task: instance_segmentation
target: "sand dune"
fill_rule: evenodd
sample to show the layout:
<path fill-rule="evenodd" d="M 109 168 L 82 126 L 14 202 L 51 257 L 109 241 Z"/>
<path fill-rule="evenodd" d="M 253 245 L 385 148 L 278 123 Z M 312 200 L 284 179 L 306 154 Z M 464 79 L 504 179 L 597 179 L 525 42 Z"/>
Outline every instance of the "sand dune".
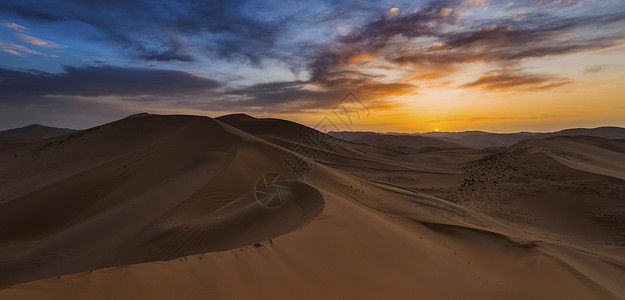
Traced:
<path fill-rule="evenodd" d="M 438 132 L 416 133 L 412 134 L 363 132 L 329 132 L 329 134 L 335 137 L 350 141 L 354 141 L 363 137 L 375 135 L 382 137 L 392 136 L 396 139 L 400 139 L 399 137 L 419 136 L 437 140 L 441 143 L 445 142 L 454 144 L 468 148 L 481 149 L 499 147 L 508 147 L 527 139 L 541 139 L 550 137 L 567 136 L 585 136 L 598 137 L 608 139 L 625 139 L 625 128 L 615 127 L 598 127 L 596 128 L 583 128 L 567 129 L 559 131 L 543 133 L 535 132 L 499 133 L 493 133 L 481 131 L 447 132 Z"/>
<path fill-rule="evenodd" d="M 444 149 L 412 154 L 329 138 L 300 124 L 274 119 L 256 119 L 242 114 L 212 119 L 206 117 L 139 115 L 51 141 L 0 151 L 0 286 L 0 298 L 21 299 L 109 298 L 183 298 L 373 299 L 456 298 L 471 299 L 532 298 L 617 299 L 625 295 L 625 181 L 619 161 L 625 153 L 622 141 L 583 137 L 552 138 L 526 141 L 504 150 Z M 286 204 L 277 208 L 264 208 L 255 197 L 259 178 L 268 173 L 282 174 L 281 185 L 289 187 Z M 282 159 L 292 154 L 314 167 L 306 177 L 295 177 Z M 313 153 L 305 157 L 297 148 Z"/>
<path fill-rule="evenodd" d="M 625 139 L 625 128 L 615 127 L 599 127 L 595 128 L 583 128 L 567 129 L 559 131 L 546 133 L 530 132 L 506 133 L 506 134 L 477 131 L 457 132 L 431 132 L 423 134 L 424 136 L 431 137 L 455 143 L 472 148 L 481 149 L 491 147 L 507 147 L 524 140 L 533 138 L 538 139 L 563 136 L 589 136 L 610 139 Z"/>
<path fill-rule="evenodd" d="M 266 144 L 230 133 L 210 118 L 166 116 L 146 116 L 139 118 L 129 118 L 53 142 L 2 152 L 14 162 L 2 166 L 3 179 L 1 186 L 0 234 L 3 244 L 0 279 L 3 285 L 104 267 L 175 258 L 185 255 L 232 248 L 254 243 L 289 231 L 311 220 L 323 207 L 322 197 L 310 187 L 302 183 L 295 183 L 292 188 L 295 200 L 277 210 L 259 208 L 250 192 L 260 172 L 282 168 L 277 155 L 265 157 L 262 152 L 272 153 Z M 262 167 L 247 171 L 248 164 L 260 163 Z"/>
<path fill-rule="evenodd" d="M 352 142 L 365 144 L 381 148 L 397 150 L 408 153 L 423 152 L 437 150 L 444 148 L 463 148 L 463 146 L 450 142 L 428 137 L 407 135 L 393 135 L 385 134 L 383 135 L 377 134 L 375 135 L 368 135 L 352 140 Z"/>
<path fill-rule="evenodd" d="M 579 128 L 567 129 L 551 133 L 544 133 L 539 135 L 539 138 L 553 137 L 558 136 L 586 136 L 603 138 L 608 139 L 625 139 L 625 128 L 610 126 L 604 126 L 606 127 L 588 128 Z"/>
<path fill-rule="evenodd" d="M 541 151 L 565 165 L 572 168 L 593 173 L 605 175 L 625 180 L 625 161 L 625 140 L 612 140 L 595 137 L 585 136 L 580 136 L 576 137 L 560 137 L 545 139 L 528 141 L 527 147 L 533 148 L 533 151 Z"/>

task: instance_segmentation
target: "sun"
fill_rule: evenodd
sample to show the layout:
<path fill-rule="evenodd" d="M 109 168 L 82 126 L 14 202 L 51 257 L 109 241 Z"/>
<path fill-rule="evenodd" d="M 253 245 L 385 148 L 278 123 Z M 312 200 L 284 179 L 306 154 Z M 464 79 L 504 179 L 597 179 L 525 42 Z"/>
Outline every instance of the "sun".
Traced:
<path fill-rule="evenodd" d="M 438 132 L 440 130 L 437 128 L 433 130 L 436 132 Z"/>

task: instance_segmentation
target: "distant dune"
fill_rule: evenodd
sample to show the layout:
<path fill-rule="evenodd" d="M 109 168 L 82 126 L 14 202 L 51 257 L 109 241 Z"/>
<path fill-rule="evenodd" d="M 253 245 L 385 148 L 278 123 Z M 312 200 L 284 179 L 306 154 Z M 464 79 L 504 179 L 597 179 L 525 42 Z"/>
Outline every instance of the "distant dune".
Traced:
<path fill-rule="evenodd" d="M 555 132 L 545 133 L 526 132 L 510 133 L 492 133 L 480 131 L 450 132 L 431 132 L 419 134 L 398 134 L 365 132 L 329 132 L 330 135 L 350 141 L 354 141 L 364 136 L 375 134 L 381 136 L 399 136 L 409 140 L 411 136 L 420 136 L 432 138 L 456 144 L 464 147 L 476 149 L 483 149 L 493 147 L 507 147 L 524 140 L 532 138 L 543 138 L 559 136 L 590 136 L 611 139 L 625 139 L 625 128 L 615 127 L 600 127 L 589 129 L 582 128 L 574 129 L 568 129 Z"/>
<path fill-rule="evenodd" d="M 61 136 L 72 133 L 76 131 L 71 129 L 49 127 L 37 124 L 33 124 L 24 127 L 2 131 L 0 131 L 0 149 L 39 141 L 50 138 Z"/>
<path fill-rule="evenodd" d="M 438 139 L 421 136 L 401 135 L 379 134 L 374 134 L 370 135 L 366 135 L 353 140 L 351 142 L 366 144 L 376 147 L 395 150 L 410 153 L 435 150 L 443 148 L 464 148 L 461 145 Z"/>
<path fill-rule="evenodd" d="M 541 134 L 537 137 L 541 138 L 557 136 L 588 136 L 604 138 L 609 139 L 625 139 L 625 128 L 617 127 L 600 127 L 589 129 L 585 128 L 567 129 L 560 131 L 552 133 L 547 133 Z"/>
<path fill-rule="evenodd" d="M 510 149 L 532 149 L 530 151 L 536 153 L 545 153 L 558 162 L 568 167 L 582 171 L 604 175 L 620 179 L 625 180 L 625 147 L 625 139 L 615 140 L 589 136 L 558 136 L 556 137 L 541 139 L 532 139 L 514 146 Z"/>
<path fill-rule="evenodd" d="M 225 299 L 264 298 L 281 299 L 618 299 L 625 295 L 625 205 L 625 141 L 619 139 L 620 129 L 601 130 L 603 137 L 591 137 L 600 129 L 581 132 L 586 136 L 531 137 L 508 147 L 480 150 L 440 136 L 360 135 L 352 141 L 338 139 L 297 123 L 275 119 L 259 119 L 240 114 L 216 118 L 139 114 L 108 124 L 27 145 L 0 150 L 0 298 L 5 299 L 187 299 L 206 298 Z M 265 196 L 279 195 L 280 205 L 268 208 Z M 310 167 L 304 174 L 295 174 L 292 162 Z"/>

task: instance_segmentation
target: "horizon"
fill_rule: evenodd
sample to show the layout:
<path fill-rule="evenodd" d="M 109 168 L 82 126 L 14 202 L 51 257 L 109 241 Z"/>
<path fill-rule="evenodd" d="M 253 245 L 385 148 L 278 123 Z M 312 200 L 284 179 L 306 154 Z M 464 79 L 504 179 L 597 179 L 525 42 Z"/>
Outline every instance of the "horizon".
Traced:
<path fill-rule="evenodd" d="M 481 131 L 494 133 L 551 132 L 572 128 L 625 127 L 625 107 L 621 94 L 625 87 L 625 3 L 617 1 L 561 1 L 527 0 L 504 2 L 476 0 L 412 1 L 277 2 L 241 1 L 226 4 L 219 1 L 173 1 L 157 4 L 141 1 L 111 1 L 85 4 L 80 1 L 6 1 L 0 4 L 0 131 L 36 123 L 54 127 L 87 128 L 117 120 L 141 110 L 161 114 L 184 114 L 214 117 L 240 112 L 258 117 L 290 120 L 314 128 L 323 122 L 351 131 L 411 133 Z M 337 114 L 337 109 L 349 94 L 352 100 L 346 120 Z"/>
<path fill-rule="evenodd" d="M 448 133 L 455 133 L 478 132 L 497 134 L 516 134 L 525 133 L 532 134 L 553 133 L 568 130 L 575 130 L 582 129 L 589 130 L 605 128 L 618 128 L 625 129 L 624 127 L 613 125 L 602 125 L 604 126 L 590 127 L 577 127 L 565 128 L 549 131 L 525 131 L 503 132 L 499 132 L 479 130 L 448 131 L 411 132 L 373 131 L 351 130 L 347 130 L 337 131 L 335 130 L 321 131 L 327 134 L 333 132 L 339 133 L 343 132 L 358 133 L 370 133 L 391 135 L 395 134 L 404 135 L 427 134 L 432 133 L 437 133 L 441 134 Z M 79 131 L 101 126 L 135 115 L 143 113 L 135 113 L 119 119 L 89 127 L 83 128 L 59 127 L 46 124 L 34 123 L 22 126 L 3 129 L 0 129 L 0 132 L 5 131 L 25 128 L 31 126 L 41 126 L 60 129 L 67 129 Z M 245 115 L 257 119 L 266 119 L 243 113 L 233 113 L 215 117 L 196 115 L 186 115 L 189 116 L 194 116 L 207 117 L 214 119 L 231 115 Z M 318 129 L 307 125 L 301 124 L 313 129 Z M 160 115 L 162 114 L 157 114 L 147 113 L 151 115 Z M 274 119 L 276 118 L 267 117 L 267 119 Z M 285 118 L 280 120 L 286 120 Z M 286 121 L 292 121 L 291 119 Z"/>

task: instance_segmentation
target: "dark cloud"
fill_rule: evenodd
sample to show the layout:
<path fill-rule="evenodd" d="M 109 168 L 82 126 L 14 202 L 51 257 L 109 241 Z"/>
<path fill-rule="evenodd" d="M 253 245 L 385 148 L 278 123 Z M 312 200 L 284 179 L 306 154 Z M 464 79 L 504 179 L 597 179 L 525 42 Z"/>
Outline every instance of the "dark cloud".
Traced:
<path fill-rule="evenodd" d="M 182 95 L 203 93 L 216 89 L 222 85 L 217 81 L 197 76 L 187 72 L 170 70 L 140 69 L 107 66 L 87 67 L 81 68 L 65 66 L 65 72 L 60 74 L 53 74 L 35 71 L 20 71 L 4 69 L 0 69 L 0 91 L 1 99 L 9 100 L 14 96 L 72 95 L 89 97 L 100 96 L 112 96 L 167 95 L 178 94 Z"/>
<path fill-rule="evenodd" d="M 16 14 L 23 18 L 44 22 L 72 21 L 87 24 L 98 33 L 92 37 L 98 40 L 105 39 L 116 43 L 129 51 L 129 55 L 138 59 L 152 61 L 176 61 L 189 62 L 195 60 L 191 49 L 185 45 L 188 38 L 193 39 L 195 52 L 217 58 L 244 60 L 257 64 L 271 51 L 277 35 L 282 28 L 282 20 L 269 20 L 259 21 L 243 13 L 243 8 L 250 1 L 222 1 L 218 0 L 194 1 L 177 1 L 157 2 L 145 0 L 125 1 L 118 0 L 102 1 L 82 1 L 78 0 L 58 1 L 6 0 L 0 7 L 0 11 Z"/>
<path fill-rule="evenodd" d="M 293 81 L 291 82 L 277 82 L 253 85 L 234 89 L 224 92 L 226 100 L 214 103 L 229 108 L 260 108 L 275 107 L 276 109 L 294 111 L 316 108 L 329 108 L 346 91 L 338 89 L 331 90 L 323 89 L 311 89 L 306 87 L 307 82 L 301 81 Z M 227 99 L 229 95 L 232 99 Z"/>
<path fill-rule="evenodd" d="M 517 72 L 503 71 L 500 70 L 484 73 L 475 81 L 462 85 L 463 88 L 471 88 L 476 87 L 488 90 L 499 90 L 518 89 L 541 90 L 558 87 L 569 83 L 569 80 L 554 76 L 546 75 L 526 74 Z"/>
<path fill-rule="evenodd" d="M 227 91 L 223 95 L 236 96 L 232 100 L 214 101 L 210 105 L 222 105 L 221 109 L 225 108 L 230 109 L 236 108 L 243 109 L 248 109 L 252 108 L 263 109 L 274 107 L 281 112 L 299 112 L 311 109 L 326 109 L 331 108 L 350 90 L 357 95 L 361 95 L 363 100 L 368 102 L 372 109 L 391 106 L 391 102 L 383 104 L 388 96 L 408 94 L 415 94 L 417 86 L 407 83 L 383 83 L 374 81 L 364 82 L 358 87 L 350 87 L 346 86 L 330 88 L 311 85 L 311 81 L 294 81 L 290 82 L 276 82 L 264 84 L 259 84 Z"/>
<path fill-rule="evenodd" d="M 191 62 L 195 60 L 192 56 L 185 54 L 181 54 L 176 51 L 169 50 L 164 52 L 160 52 L 155 50 L 146 50 L 137 56 L 137 57 L 143 60 L 150 61 L 174 61 Z"/>
<path fill-rule="evenodd" d="M 421 11 L 397 16 L 390 16 L 386 14 L 364 25 L 362 29 L 340 38 L 335 45 L 323 48 L 317 53 L 309 67 L 313 81 L 328 85 L 339 84 L 345 84 L 344 70 L 350 63 L 350 59 L 363 53 L 367 53 L 377 57 L 384 50 L 401 47 L 403 43 L 397 43 L 393 38 L 400 37 L 406 39 L 433 35 L 442 26 L 454 23 L 459 15 L 446 5 L 452 1 L 434 1 L 426 8 Z"/>
<path fill-rule="evenodd" d="M 63 16 L 53 13 L 46 12 L 45 10 L 41 10 L 41 8 L 36 6 L 32 7 L 32 6 L 23 5 L 22 3 L 16 2 L 6 1 L 8 2 L 3 1 L 0 5 L 0 12 L 7 12 L 15 14 L 23 18 L 47 22 L 55 22 L 59 21 L 64 20 Z"/>
<path fill-rule="evenodd" d="M 537 1 L 533 1 L 533 2 L 537 2 L 538 5 L 557 4 L 568 6 L 578 5 L 579 4 L 583 2 L 584 1 L 578 0 L 541 0 Z"/>
<path fill-rule="evenodd" d="M 473 31 L 450 35 L 444 37 L 444 42 L 428 47 L 422 51 L 413 52 L 407 51 L 397 55 L 390 54 L 387 58 L 393 62 L 402 64 L 409 63 L 414 65 L 443 67 L 449 65 L 476 62 L 492 62 L 508 64 L 531 58 L 540 58 L 548 56 L 556 56 L 593 50 L 600 50 L 615 46 L 622 43 L 622 37 L 614 36 L 609 36 L 581 39 L 577 38 L 573 39 L 563 38 L 567 33 L 559 30 L 549 31 L 539 31 L 500 25 L 494 25 Z"/>
<path fill-rule="evenodd" d="M 597 73 L 602 71 L 606 69 L 607 66 L 603 65 L 594 65 L 596 66 L 591 66 L 587 67 L 584 71 L 584 74 L 588 74 Z"/>

